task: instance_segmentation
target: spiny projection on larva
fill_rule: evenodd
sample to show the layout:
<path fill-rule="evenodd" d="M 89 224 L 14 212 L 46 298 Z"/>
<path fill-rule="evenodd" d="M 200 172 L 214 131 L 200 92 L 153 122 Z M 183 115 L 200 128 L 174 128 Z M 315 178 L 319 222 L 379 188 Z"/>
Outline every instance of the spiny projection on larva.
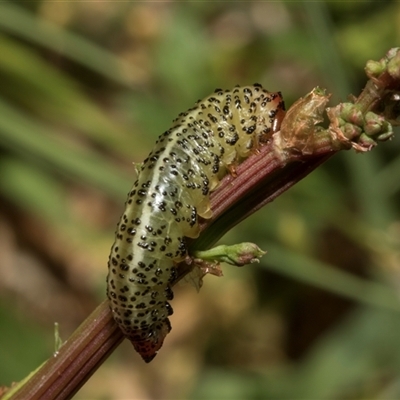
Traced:
<path fill-rule="evenodd" d="M 256 84 L 252 86 L 236 87 L 232 90 L 217 90 L 173 121 L 173 126 L 159 137 L 153 149 L 140 168 L 138 178 L 128 195 L 125 210 L 117 227 L 116 238 L 110 254 L 107 292 L 114 318 L 125 335 L 145 361 L 149 362 L 155 357 L 171 327 L 168 317 L 174 312 L 169 302 L 174 297 L 170 285 L 176 277 L 176 265 L 188 257 L 186 238 L 196 238 L 199 234 L 199 218 L 209 219 L 212 215 L 209 197 L 211 192 L 215 190 L 220 180 L 240 162 L 269 140 L 272 134 L 278 130 L 284 115 L 284 104 L 281 94 L 269 92 L 260 85 Z"/>

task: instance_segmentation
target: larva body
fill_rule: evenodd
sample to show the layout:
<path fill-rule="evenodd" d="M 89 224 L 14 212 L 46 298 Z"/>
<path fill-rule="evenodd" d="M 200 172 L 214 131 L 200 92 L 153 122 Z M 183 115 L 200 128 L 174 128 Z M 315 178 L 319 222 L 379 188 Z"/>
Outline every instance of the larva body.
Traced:
<path fill-rule="evenodd" d="M 199 218 L 210 218 L 212 214 L 210 207 L 209 196 L 229 169 L 268 140 L 273 132 L 278 130 L 285 111 L 281 93 L 269 93 L 259 84 L 253 86 L 237 87 L 230 91 L 216 90 L 214 94 L 197 103 L 195 107 L 179 115 L 171 128 L 159 137 L 153 150 L 143 163 L 138 178 L 128 196 L 125 211 L 119 223 L 109 260 L 108 288 L 107 292 L 115 320 L 135 348 L 147 363 L 153 359 L 171 328 L 168 316 L 173 313 L 169 302 L 173 296 L 170 285 L 176 275 L 175 265 L 187 257 L 186 237 L 194 238 L 199 235 Z"/>

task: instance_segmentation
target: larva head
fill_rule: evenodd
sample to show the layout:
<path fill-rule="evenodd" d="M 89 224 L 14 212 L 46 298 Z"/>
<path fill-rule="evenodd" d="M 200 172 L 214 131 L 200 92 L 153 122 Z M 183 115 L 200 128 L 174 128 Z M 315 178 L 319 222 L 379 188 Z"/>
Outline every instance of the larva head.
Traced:
<path fill-rule="evenodd" d="M 185 124 L 187 119 L 196 120 L 204 123 L 203 129 L 211 131 L 213 144 L 218 143 L 223 149 L 223 154 L 217 153 L 223 158 L 222 163 L 229 166 L 239 159 L 248 157 L 253 150 L 257 150 L 259 146 L 268 142 L 271 138 L 272 134 L 280 130 L 281 123 L 285 115 L 283 98 L 280 92 L 269 92 L 258 83 L 251 86 L 237 87 L 231 90 L 216 89 L 213 94 L 198 102 L 195 108 L 186 113 L 182 114 L 177 123 Z"/>
<path fill-rule="evenodd" d="M 243 88 L 244 98 L 248 97 L 249 91 L 253 96 L 251 100 L 242 101 L 243 104 L 250 103 L 248 108 L 244 109 L 243 113 L 248 113 L 250 122 L 256 120 L 256 143 L 256 147 L 259 144 L 266 143 L 270 138 L 272 133 L 279 131 L 282 122 L 286 114 L 284 102 L 281 92 L 268 92 L 267 90 L 263 89 L 261 85 L 255 84 L 252 88 L 247 87 Z"/>

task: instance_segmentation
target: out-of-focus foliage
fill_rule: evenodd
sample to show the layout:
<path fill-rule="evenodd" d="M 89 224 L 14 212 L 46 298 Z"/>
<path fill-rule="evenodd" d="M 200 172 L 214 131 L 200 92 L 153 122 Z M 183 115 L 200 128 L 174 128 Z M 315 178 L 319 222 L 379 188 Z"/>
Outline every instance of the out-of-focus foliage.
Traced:
<path fill-rule="evenodd" d="M 168 128 L 173 117 L 216 88 L 259 82 L 272 91 L 282 90 L 287 106 L 317 85 L 328 88 L 334 103 L 345 99 L 349 93 L 358 94 L 366 79 L 362 70 L 367 59 L 378 59 L 390 48 L 400 45 L 400 4 L 396 2 L 192 2 L 38 2 L 1 2 L 0 8 L 0 384 L 4 386 L 21 379 L 53 353 L 53 321 L 58 321 L 64 340 L 105 295 L 106 261 L 125 196 L 135 178 L 134 162 L 140 162 L 150 150 L 155 138 Z M 400 398 L 400 209 L 399 205 L 400 141 L 398 137 L 363 156 L 350 152 L 339 155 L 227 235 L 223 242 L 253 241 L 268 252 L 259 265 L 238 269 L 226 266 L 224 278 L 207 277 L 199 295 L 189 285 L 176 288 L 172 331 L 154 362 L 145 366 L 127 342 L 101 367 L 75 398 L 200 399 L 287 399 L 291 398 L 387 399 Z"/>

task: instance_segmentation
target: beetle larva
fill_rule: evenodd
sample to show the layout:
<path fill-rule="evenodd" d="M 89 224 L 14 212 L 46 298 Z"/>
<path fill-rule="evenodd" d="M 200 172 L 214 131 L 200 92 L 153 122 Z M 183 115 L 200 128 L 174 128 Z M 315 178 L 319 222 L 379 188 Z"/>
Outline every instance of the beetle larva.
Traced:
<path fill-rule="evenodd" d="M 198 218 L 210 218 L 212 214 L 210 207 L 209 195 L 217 186 L 221 178 L 241 160 L 247 157 L 269 139 L 273 132 L 277 131 L 284 114 L 284 106 L 281 94 L 268 92 L 258 84 L 251 86 L 237 87 L 229 91 L 218 89 L 210 96 L 196 103 L 195 107 L 180 115 L 173 122 L 173 126 L 159 137 L 152 151 L 142 164 L 138 178 L 128 196 L 125 211 L 118 225 L 115 242 L 110 253 L 107 293 L 116 322 L 144 360 L 148 363 L 155 357 L 171 327 L 168 317 L 173 312 L 169 302 L 174 297 L 170 286 L 177 273 L 175 265 L 187 257 L 186 237 L 195 238 L 199 235 Z"/>

